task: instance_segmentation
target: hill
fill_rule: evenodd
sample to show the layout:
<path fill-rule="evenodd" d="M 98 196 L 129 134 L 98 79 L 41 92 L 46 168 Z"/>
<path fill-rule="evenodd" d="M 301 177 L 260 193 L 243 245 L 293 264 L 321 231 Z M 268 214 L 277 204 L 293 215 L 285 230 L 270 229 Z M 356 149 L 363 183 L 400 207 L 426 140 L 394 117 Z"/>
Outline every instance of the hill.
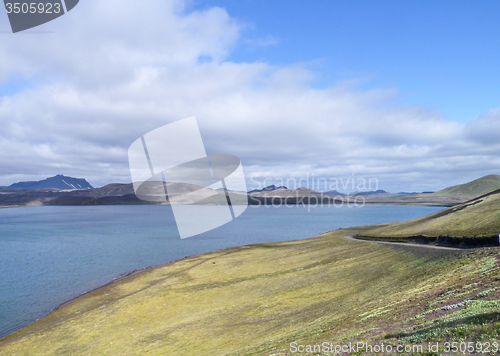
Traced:
<path fill-rule="evenodd" d="M 365 196 L 380 195 L 384 195 L 391 194 L 383 190 L 377 190 L 375 191 L 370 191 L 360 192 L 356 192 L 352 195 L 357 196 Z"/>
<path fill-rule="evenodd" d="M 9 186 L 10 189 L 47 189 L 47 188 L 63 190 L 84 189 L 94 189 L 85 179 L 81 178 L 75 178 L 69 177 L 62 175 L 57 175 L 43 180 L 37 181 L 31 181 L 15 183 Z"/>
<path fill-rule="evenodd" d="M 462 197 L 470 199 L 486 194 L 495 190 L 500 189 L 500 175 L 488 175 L 467 183 L 454 186 L 438 191 L 434 193 L 427 194 L 427 196 L 444 197 Z"/>
<path fill-rule="evenodd" d="M 261 189 L 255 189 L 248 192 L 248 193 L 252 193 L 265 192 L 279 190 L 288 190 L 288 188 L 284 186 L 269 185 L 271 186 L 267 186 Z"/>
<path fill-rule="evenodd" d="M 476 197 L 489 193 L 500 188 L 500 175 L 489 175 L 467 183 L 447 188 L 436 192 L 410 193 L 397 193 L 399 194 L 384 193 L 368 195 L 364 195 L 366 204 L 395 204 L 420 205 L 454 206 L 465 202 Z"/>
<path fill-rule="evenodd" d="M 361 229 L 359 233 L 360 237 L 407 240 L 411 240 L 444 244 L 497 244 L 500 231 L 500 189 L 492 192 L 466 202 L 427 216 L 403 222 L 370 226 Z"/>
<path fill-rule="evenodd" d="M 336 190 L 332 190 L 328 191 L 322 193 L 325 195 L 340 196 L 345 196 L 345 194 L 341 193 Z"/>

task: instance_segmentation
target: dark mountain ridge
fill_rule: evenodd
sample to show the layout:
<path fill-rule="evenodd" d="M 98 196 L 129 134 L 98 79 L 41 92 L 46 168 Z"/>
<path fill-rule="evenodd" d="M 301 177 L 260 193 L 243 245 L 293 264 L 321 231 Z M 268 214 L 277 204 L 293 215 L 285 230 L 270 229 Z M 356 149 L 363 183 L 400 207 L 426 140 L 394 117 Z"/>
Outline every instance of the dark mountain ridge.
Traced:
<path fill-rule="evenodd" d="M 89 184 L 85 179 L 81 178 L 75 178 L 62 175 L 57 175 L 43 180 L 37 181 L 30 181 L 14 183 L 7 188 L 15 190 L 22 189 L 56 189 L 63 190 L 86 189 L 93 189 L 92 185 Z"/>

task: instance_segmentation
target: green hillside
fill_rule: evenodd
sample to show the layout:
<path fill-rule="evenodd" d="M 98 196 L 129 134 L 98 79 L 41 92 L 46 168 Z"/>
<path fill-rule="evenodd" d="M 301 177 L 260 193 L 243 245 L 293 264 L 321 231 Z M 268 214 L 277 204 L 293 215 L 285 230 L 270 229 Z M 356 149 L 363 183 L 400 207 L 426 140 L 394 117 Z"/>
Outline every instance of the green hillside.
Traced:
<path fill-rule="evenodd" d="M 500 175 L 489 175 L 464 184 L 449 187 L 431 194 L 435 196 L 450 197 L 466 197 L 470 199 L 492 192 L 492 191 L 500 189 Z"/>
<path fill-rule="evenodd" d="M 498 236 L 500 233 L 500 190 L 488 194 L 433 214 L 419 218 L 403 222 L 397 223 L 376 225 L 362 228 L 359 229 L 359 236 L 384 238 L 389 239 L 419 237 L 448 237 L 460 239 L 491 240 L 498 241 Z"/>

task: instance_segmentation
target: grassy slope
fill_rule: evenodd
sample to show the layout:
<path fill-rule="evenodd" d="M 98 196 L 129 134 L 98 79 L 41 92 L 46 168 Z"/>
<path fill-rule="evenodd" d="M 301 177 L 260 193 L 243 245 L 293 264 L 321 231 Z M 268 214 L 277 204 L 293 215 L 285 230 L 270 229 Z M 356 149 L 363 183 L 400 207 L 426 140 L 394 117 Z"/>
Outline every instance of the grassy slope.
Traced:
<path fill-rule="evenodd" d="M 375 225 L 359 229 L 360 236 L 388 238 L 403 238 L 415 236 L 439 236 L 480 238 L 491 237 L 496 237 L 500 232 L 500 190 L 487 195 L 427 216 L 399 223 Z"/>
<path fill-rule="evenodd" d="M 455 186 L 449 187 L 431 194 L 425 195 L 428 197 L 432 196 L 441 197 L 464 197 L 470 199 L 492 192 L 492 191 L 500 189 L 500 175 L 488 175 L 467 183 Z"/>
<path fill-rule="evenodd" d="M 230 249 L 193 257 L 144 272 L 99 290 L 72 303 L 0 341 L 0 355 L 190 355 L 217 355 L 236 354 L 281 355 L 290 354 L 289 343 L 339 342 L 367 340 L 381 340 L 385 343 L 396 343 L 398 338 L 410 342 L 457 339 L 465 335 L 474 340 L 493 340 L 500 331 L 498 311 L 500 305 L 499 280 L 500 252 L 496 249 L 458 252 L 391 246 L 344 239 L 344 235 L 355 230 L 340 230 L 307 240 L 281 243 L 271 243 Z"/>

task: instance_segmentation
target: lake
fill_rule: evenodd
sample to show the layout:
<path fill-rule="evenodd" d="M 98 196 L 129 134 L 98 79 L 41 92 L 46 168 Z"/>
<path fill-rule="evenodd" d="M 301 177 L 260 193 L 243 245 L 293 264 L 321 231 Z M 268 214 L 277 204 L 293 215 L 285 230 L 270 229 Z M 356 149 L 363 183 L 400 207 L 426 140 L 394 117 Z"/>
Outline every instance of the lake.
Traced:
<path fill-rule="evenodd" d="M 217 229 L 186 239 L 180 239 L 170 206 L 154 205 L 129 205 L 125 206 L 39 207 L 8 209 L 0 209 L 0 338 L 46 315 L 58 305 L 106 283 L 131 271 L 174 261 L 189 256 L 231 247 L 258 243 L 302 239 L 340 228 L 379 223 L 401 221 L 425 215 L 444 209 L 439 207 L 404 206 L 324 207 L 309 208 L 301 205 L 290 207 L 250 206 L 239 218 Z"/>

